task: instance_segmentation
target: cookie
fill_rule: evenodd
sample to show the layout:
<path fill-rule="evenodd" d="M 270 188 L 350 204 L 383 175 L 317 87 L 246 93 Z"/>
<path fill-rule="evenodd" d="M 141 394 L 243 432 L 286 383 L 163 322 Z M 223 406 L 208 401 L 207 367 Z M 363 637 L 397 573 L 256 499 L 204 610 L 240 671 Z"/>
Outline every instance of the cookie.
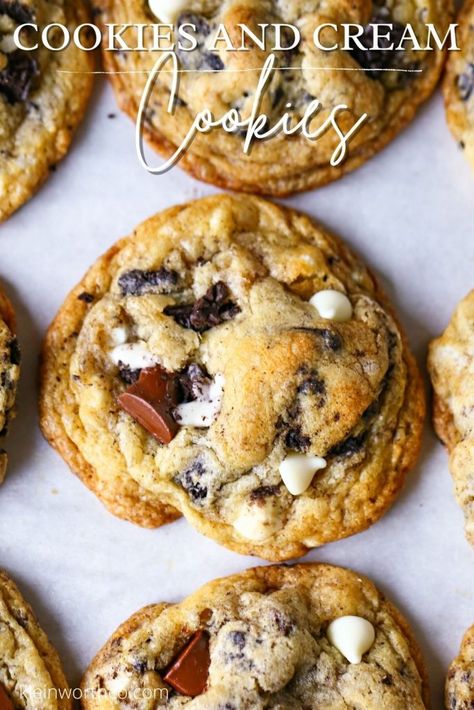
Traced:
<path fill-rule="evenodd" d="M 437 433 L 450 452 L 450 469 L 454 482 L 456 499 L 464 511 L 466 538 L 474 545 L 474 407 L 474 368 L 472 354 L 474 346 L 474 289 L 459 304 L 444 334 L 432 342 L 429 351 L 428 365 L 434 390 L 433 411 L 434 425 Z"/>
<path fill-rule="evenodd" d="M 39 626 L 32 610 L 14 583 L 5 572 L 0 571 L 0 707 L 4 710 L 13 710 L 17 708 L 30 708 L 34 710 L 69 710 L 73 707 L 71 700 L 68 696 L 69 690 L 58 655 Z"/>
<path fill-rule="evenodd" d="M 460 13 L 458 33 L 460 52 L 450 52 L 444 83 L 444 91 L 448 123 L 455 138 L 468 159 L 474 168 L 474 0 L 466 0 Z"/>
<path fill-rule="evenodd" d="M 67 152 L 75 130 L 83 117 L 92 87 L 94 62 L 90 53 L 80 50 L 72 41 L 69 47 L 61 51 L 52 51 L 45 48 L 38 35 L 32 28 L 21 35 L 22 44 L 33 47 L 38 42 L 38 49 L 34 51 L 17 50 L 13 40 L 13 34 L 18 26 L 27 23 L 37 24 L 40 32 L 45 26 L 55 23 L 66 25 L 72 33 L 77 25 L 89 21 L 83 0 L 59 0 L 52 2 L 45 0 L 0 0 L 0 222 L 8 217 L 32 196 Z M 57 30 L 50 32 L 49 39 L 53 46 L 60 46 L 64 35 Z"/>
<path fill-rule="evenodd" d="M 1 447 L 2 439 L 7 433 L 9 423 L 13 416 L 17 387 L 20 371 L 20 352 L 17 340 L 15 336 L 15 319 L 12 305 L 0 288 L 0 484 L 4 480 L 7 464 L 7 454 Z"/>
<path fill-rule="evenodd" d="M 474 706 L 474 625 L 466 633 L 463 639 L 459 655 L 452 663 L 449 670 L 446 683 L 446 706 L 447 710 L 471 710 Z"/>
<path fill-rule="evenodd" d="M 40 420 L 46 438 L 114 514 L 144 526 L 158 526 L 182 513 L 201 532 L 233 550 L 278 561 L 305 553 L 309 548 L 356 533 L 374 523 L 392 503 L 418 453 L 424 411 L 424 399 L 418 371 L 396 319 L 370 273 L 344 245 L 305 216 L 255 197 L 219 195 L 169 209 L 144 223 L 100 258 L 64 303 L 49 330 L 44 347 Z"/>
<path fill-rule="evenodd" d="M 148 710 L 153 707 L 246 710 L 269 708 L 289 709 L 361 707 L 365 710 L 419 710 L 428 707 L 428 685 L 422 657 L 408 625 L 398 610 L 382 596 L 369 580 L 349 570 L 322 564 L 309 564 L 290 567 L 262 567 L 210 582 L 179 604 L 156 604 L 144 608 L 119 627 L 90 665 L 82 681 L 84 710 L 125 707 L 129 698 L 134 698 L 136 710 Z"/>
<path fill-rule="evenodd" d="M 274 51 L 281 69 L 272 75 L 259 108 L 268 118 L 267 128 L 275 126 L 288 111 L 293 125 L 302 119 L 313 101 L 318 100 L 322 106 L 310 126 L 311 131 L 322 126 L 337 106 L 344 105 L 350 108 L 335 117 L 343 132 L 348 132 L 365 113 L 369 117 L 351 139 L 347 158 L 337 166 L 330 163 L 340 140 L 335 131 L 328 130 L 314 141 L 301 135 L 286 136 L 282 133 L 270 140 L 254 140 L 249 155 L 243 152 L 246 128 L 228 134 L 220 128 L 196 137 L 178 164 L 198 179 L 235 190 L 272 195 L 284 195 L 317 187 L 332 181 L 359 166 L 385 146 L 411 121 L 420 105 L 430 96 L 439 78 L 444 59 L 442 51 L 365 51 L 356 47 L 351 51 L 323 51 L 316 48 L 312 38 L 315 28 L 326 23 L 355 23 L 366 26 L 360 41 L 364 47 L 372 47 L 374 30 L 371 24 L 392 23 L 391 41 L 397 46 L 406 24 L 411 24 L 422 45 L 426 45 L 426 23 L 433 23 L 444 38 L 450 18 L 451 3 L 444 0 L 381 2 L 335 0 L 329 3 L 304 3 L 299 0 L 262 2 L 255 0 L 165 2 L 94 0 L 103 24 L 175 22 L 177 27 L 190 23 L 197 29 L 186 31 L 196 38 L 197 48 L 190 52 L 176 50 L 181 68 L 178 99 L 172 114 L 168 113 L 169 92 L 172 85 L 172 73 L 160 73 L 145 112 L 144 135 L 157 151 L 168 158 L 175 154 L 182 140 L 189 132 L 197 114 L 207 108 L 217 120 L 234 108 L 244 121 L 251 116 L 260 77 L 260 71 L 275 45 L 275 30 L 268 32 L 265 52 L 247 40 L 248 51 L 225 50 L 221 42 L 218 53 L 208 50 L 218 24 L 225 24 L 235 45 L 239 45 L 238 26 L 240 22 L 259 35 L 259 24 L 285 23 L 298 26 L 302 34 L 300 45 L 291 51 Z M 135 120 L 148 76 L 158 57 L 157 53 L 104 51 L 103 58 L 121 108 Z M 137 43 L 135 29 L 121 34 L 125 42 L 134 47 Z M 322 34 L 324 44 L 342 43 L 342 37 Z M 280 44 L 284 47 L 293 45 L 293 33 L 290 29 Z M 151 12 L 150 6 L 163 13 L 161 19 Z M 176 6 L 176 13 L 169 10 L 168 5 Z"/>

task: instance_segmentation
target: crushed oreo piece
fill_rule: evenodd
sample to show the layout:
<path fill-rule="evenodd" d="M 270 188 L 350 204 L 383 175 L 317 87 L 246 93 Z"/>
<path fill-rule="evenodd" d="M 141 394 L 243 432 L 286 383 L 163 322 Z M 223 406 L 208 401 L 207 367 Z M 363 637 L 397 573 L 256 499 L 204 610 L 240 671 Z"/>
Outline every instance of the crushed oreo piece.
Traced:
<path fill-rule="evenodd" d="M 161 267 L 161 269 L 145 271 L 137 269 L 131 270 L 121 275 L 118 280 L 119 287 L 123 296 L 140 296 L 147 293 L 169 293 L 173 291 L 179 280 L 179 275 L 176 271 Z"/>
<path fill-rule="evenodd" d="M 182 487 L 195 502 L 204 500 L 208 494 L 208 490 L 206 486 L 202 484 L 202 480 L 201 480 L 205 473 L 205 469 L 203 463 L 197 459 L 190 466 L 177 476 L 175 478 L 175 482 Z"/>
<path fill-rule="evenodd" d="M 298 386 L 297 390 L 299 394 L 308 395 L 312 394 L 315 395 L 324 396 L 326 393 L 326 385 L 323 379 L 321 379 L 316 371 L 312 369 L 312 371 L 303 373 L 305 377 L 302 383 Z"/>
<path fill-rule="evenodd" d="M 206 370 L 201 366 L 196 363 L 192 363 L 179 375 L 178 380 L 180 391 L 180 403 L 185 403 L 199 399 L 205 387 L 210 385 L 212 381 Z"/>
<path fill-rule="evenodd" d="M 140 369 L 133 369 L 119 361 L 118 365 L 119 373 L 121 378 L 126 384 L 131 385 L 136 383 L 140 377 L 141 371 Z"/>
<path fill-rule="evenodd" d="M 251 503 L 258 503 L 263 501 L 267 498 L 278 495 L 279 493 L 279 487 L 275 485 L 271 486 L 262 486 L 253 490 L 250 494 L 249 499 Z"/>
<path fill-rule="evenodd" d="M 224 68 L 224 64 L 221 58 L 217 54 L 209 52 L 206 52 L 203 56 L 203 66 L 210 69 L 214 71 L 222 71 Z"/>
<path fill-rule="evenodd" d="M 164 310 L 164 314 L 173 317 L 176 322 L 183 327 L 189 329 L 202 333 L 226 321 L 233 319 L 240 311 L 239 306 L 229 299 L 230 292 L 227 286 L 224 282 L 220 281 L 211 286 L 205 294 L 193 304 L 167 306 Z"/>
<path fill-rule="evenodd" d="M 460 97 L 462 101 L 468 101 L 474 93 L 474 63 L 469 63 L 467 68 L 465 72 L 457 77 L 457 85 Z"/>
<path fill-rule="evenodd" d="M 336 352 L 341 349 L 342 345 L 342 340 L 340 336 L 336 333 L 328 329 L 314 329 L 314 332 L 318 334 L 323 340 L 326 347 L 331 351 Z"/>
<path fill-rule="evenodd" d="M 355 436 L 350 436 L 340 443 L 334 446 L 329 452 L 329 456 L 340 457 L 349 457 L 359 452 L 363 446 L 369 433 L 365 431 L 360 434 Z"/>
<path fill-rule="evenodd" d="M 38 65 L 36 60 L 21 50 L 18 50 L 8 55 L 8 64 L 0 73 L 0 93 L 4 94 L 10 104 L 13 104 L 26 101 L 28 97 L 32 81 L 38 72 Z"/>
<path fill-rule="evenodd" d="M 10 361 L 12 365 L 20 365 L 21 361 L 21 353 L 17 339 L 14 338 L 9 341 L 8 345 L 10 353 Z"/>
<path fill-rule="evenodd" d="M 89 304 L 93 302 L 95 297 L 91 294 L 87 292 L 83 292 L 78 296 L 78 300 L 82 301 L 85 303 Z"/>
<path fill-rule="evenodd" d="M 23 4 L 17 0 L 0 0 L 0 15 L 5 14 L 7 15 L 19 25 L 29 23 L 35 18 L 31 8 Z"/>
<path fill-rule="evenodd" d="M 296 427 L 291 429 L 286 433 L 285 440 L 285 444 L 287 448 L 294 451 L 303 452 L 307 451 L 310 447 L 311 441 L 309 437 L 302 434 L 300 427 Z"/>
<path fill-rule="evenodd" d="M 398 46 L 405 30 L 404 25 L 392 20 L 389 9 L 384 7 L 378 7 L 370 22 L 364 29 L 364 33 L 358 39 L 365 49 L 363 50 L 355 44 L 350 53 L 360 66 L 365 69 L 368 76 L 373 79 L 380 79 L 383 69 L 413 69 L 418 67 L 412 63 L 408 64 L 405 60 L 405 52 L 389 48 L 393 45 Z M 374 24 L 391 24 L 393 29 L 389 32 L 390 38 L 378 37 L 378 45 L 382 49 L 372 50 L 375 39 Z"/>
<path fill-rule="evenodd" d="M 281 612 L 277 608 L 273 612 L 273 617 L 279 631 L 286 637 L 290 636 L 294 632 L 296 627 L 294 622 L 287 616 Z"/>

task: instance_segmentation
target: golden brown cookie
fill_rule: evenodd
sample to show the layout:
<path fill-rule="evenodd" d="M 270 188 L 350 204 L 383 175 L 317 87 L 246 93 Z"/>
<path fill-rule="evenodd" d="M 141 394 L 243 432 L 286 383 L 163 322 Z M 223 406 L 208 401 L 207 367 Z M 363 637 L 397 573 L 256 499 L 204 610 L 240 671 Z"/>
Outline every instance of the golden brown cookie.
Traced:
<path fill-rule="evenodd" d="M 70 710 L 72 706 L 71 700 L 67 697 L 69 689 L 58 655 L 39 626 L 31 608 L 22 597 L 17 587 L 5 572 L 0 571 L 0 707 L 10 710 L 27 708 L 33 710 Z"/>
<path fill-rule="evenodd" d="M 0 284 L 0 444 L 7 433 L 9 423 L 14 415 L 14 408 L 17 388 L 20 371 L 20 352 L 17 340 L 15 336 L 15 318 L 12 305 L 1 289 Z M 0 445 L 0 484 L 4 479 L 7 465 L 7 455 Z"/>
<path fill-rule="evenodd" d="M 65 24 L 72 34 L 77 25 L 89 20 L 83 0 L 0 0 L 0 221 L 4 220 L 31 197 L 67 152 L 75 130 L 83 117 L 92 87 L 94 60 L 90 53 L 78 49 L 72 41 L 67 49 L 56 52 L 46 49 L 40 39 L 41 29 L 53 23 Z M 34 51 L 23 51 L 16 48 L 12 37 L 16 27 L 27 23 L 38 25 L 39 33 L 30 28 L 21 35 L 23 45 L 32 47 L 38 42 L 39 48 Z M 52 46 L 60 45 L 64 35 L 58 30 L 49 34 Z"/>
<path fill-rule="evenodd" d="M 446 683 L 446 694 L 445 698 L 447 710 L 471 710 L 474 706 L 474 625 L 466 633 L 463 639 L 459 655 L 452 663 L 449 670 Z"/>
<path fill-rule="evenodd" d="M 474 289 L 460 302 L 444 334 L 432 342 L 429 351 L 428 365 L 434 389 L 434 424 L 437 434 L 446 445 L 450 453 L 450 469 L 454 481 L 456 499 L 464 511 L 466 538 L 474 545 L 474 368 L 473 359 L 474 337 Z"/>
<path fill-rule="evenodd" d="M 92 662 L 82 681 L 84 710 L 113 710 L 124 707 L 133 699 L 136 710 L 148 710 L 159 707 L 211 710 L 243 710 L 323 708 L 328 710 L 351 707 L 369 710 L 421 710 L 429 706 L 427 676 L 419 649 L 408 625 L 398 610 L 382 596 L 369 580 L 349 570 L 321 564 L 256 568 L 240 574 L 210 582 L 178 605 L 156 604 L 142 609 L 120 627 Z"/>
<path fill-rule="evenodd" d="M 427 41 L 426 23 L 433 23 L 443 38 L 451 16 L 451 2 L 446 0 L 405 0 L 374 2 L 367 0 L 306 3 L 301 1 L 255 0 L 192 0 L 174 3 L 181 11 L 170 16 L 167 2 L 162 2 L 163 18 L 156 17 L 143 0 L 94 0 L 103 23 L 153 23 L 175 21 L 177 28 L 189 22 L 197 30 L 187 29 L 196 39 L 198 46 L 193 52 L 177 51 L 181 67 L 185 71 L 180 75 L 179 97 L 172 115 L 167 110 L 172 73 L 160 73 L 145 112 L 144 133 L 150 144 L 165 157 L 173 156 L 190 129 L 197 114 L 207 107 L 216 119 L 235 108 L 245 120 L 251 115 L 261 70 L 274 45 L 274 31 L 269 33 L 265 51 L 253 46 L 246 52 L 227 50 L 221 44 L 217 53 L 208 50 L 218 24 L 224 23 L 234 43 L 238 45 L 238 26 L 240 22 L 259 34 L 259 23 L 297 25 L 302 34 L 301 44 L 293 51 L 275 51 L 279 66 L 286 68 L 275 73 L 261 102 L 261 111 L 269 117 L 272 128 L 289 109 L 293 126 L 303 117 L 312 101 L 319 100 L 322 107 L 310 127 L 312 131 L 321 126 L 338 105 L 348 106 L 336 119 L 344 133 L 350 130 L 365 113 L 369 117 L 350 143 L 348 156 L 343 163 L 333 167 L 330 162 L 339 140 L 334 130 L 329 130 L 316 141 L 300 136 L 287 137 L 282 134 L 269 140 L 255 140 L 249 156 L 243 153 L 244 129 L 231 134 L 219 129 L 197 137 L 179 164 L 198 179 L 231 189 L 263 194 L 282 195 L 313 188 L 332 181 L 360 165 L 382 148 L 412 119 L 420 105 L 430 96 L 438 80 L 445 56 L 441 51 L 367 51 L 359 48 L 327 52 L 316 48 L 312 40 L 315 28 L 326 23 L 356 23 L 366 27 L 361 40 L 362 48 L 372 47 L 375 24 L 393 23 L 391 40 L 397 47 L 406 24 L 411 24 L 423 47 Z M 124 52 L 104 51 L 103 55 L 120 107 L 135 120 L 148 76 L 159 55 L 155 52 Z M 342 36 L 330 32 L 322 35 L 323 44 L 342 43 Z M 121 35 L 130 47 L 137 45 L 136 31 L 131 30 Z M 291 46 L 292 35 L 282 41 L 282 46 Z M 155 1 L 152 6 L 160 13 L 160 3 Z"/>
<path fill-rule="evenodd" d="M 459 18 L 459 28 L 458 32 L 460 52 L 450 52 L 444 83 L 444 91 L 448 122 L 452 132 L 469 161 L 474 167 L 474 0 L 465 0 Z"/>
<path fill-rule="evenodd" d="M 346 247 L 307 217 L 255 197 L 220 195 L 169 209 L 147 221 L 101 257 L 67 299 L 50 328 L 44 347 L 40 423 L 48 440 L 113 513 L 144 526 L 157 526 L 183 513 L 198 530 L 234 550 L 276 561 L 304 554 L 309 548 L 359 532 L 375 522 L 391 505 L 418 453 L 425 404 L 416 365 L 390 308 L 369 272 Z"/>

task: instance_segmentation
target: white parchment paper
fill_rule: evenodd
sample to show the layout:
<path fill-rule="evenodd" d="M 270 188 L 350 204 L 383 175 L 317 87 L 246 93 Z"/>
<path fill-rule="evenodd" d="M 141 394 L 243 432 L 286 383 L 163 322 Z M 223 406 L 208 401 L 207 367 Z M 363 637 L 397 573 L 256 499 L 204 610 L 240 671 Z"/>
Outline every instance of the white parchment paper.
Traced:
<path fill-rule="evenodd" d="M 176 168 L 164 177 L 153 177 L 139 167 L 134 148 L 134 125 L 117 110 L 109 87 L 99 80 L 88 116 L 69 155 L 36 197 L 0 229 L 0 273 L 15 304 L 24 359 L 18 414 L 9 439 L 10 465 L 8 478 L 0 492 L 0 564 L 16 578 L 61 654 L 71 684 L 76 685 L 91 658 L 120 622 L 146 603 L 179 600 L 209 579 L 242 570 L 260 561 L 236 555 L 197 534 L 184 520 L 151 532 L 113 518 L 42 439 L 37 424 L 37 361 L 44 332 L 66 294 L 99 255 L 146 217 L 170 205 L 208 194 L 214 190 L 195 181 Z M 379 274 L 396 305 L 423 369 L 428 341 L 444 328 L 456 303 L 474 284 L 474 177 L 448 132 L 439 94 L 422 111 L 415 122 L 381 154 L 338 184 L 284 201 L 311 214 L 345 238 Z M 474 552 L 464 539 L 461 513 L 454 501 L 446 454 L 428 424 L 421 458 L 396 504 L 383 520 L 364 533 L 313 552 L 305 558 L 349 566 L 370 576 L 409 618 L 423 647 L 429 665 L 435 710 L 442 709 L 442 687 L 447 666 L 456 653 L 464 630 L 474 622 Z"/>

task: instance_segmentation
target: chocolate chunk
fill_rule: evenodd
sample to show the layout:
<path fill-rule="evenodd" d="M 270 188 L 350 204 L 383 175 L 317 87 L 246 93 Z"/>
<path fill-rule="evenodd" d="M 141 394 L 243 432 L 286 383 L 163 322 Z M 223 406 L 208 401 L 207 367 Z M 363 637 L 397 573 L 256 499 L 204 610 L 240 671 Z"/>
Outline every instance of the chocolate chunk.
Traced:
<path fill-rule="evenodd" d="M 0 92 L 5 95 L 10 104 L 27 101 L 31 84 L 34 77 L 38 72 L 38 66 L 36 60 L 22 51 L 18 50 L 8 55 L 8 61 L 7 65 L 0 73 Z"/>
<path fill-rule="evenodd" d="M 395 49 L 399 44 L 405 30 L 404 25 L 393 21 L 387 8 L 379 7 L 369 23 L 364 29 L 363 35 L 358 38 L 365 49 L 363 50 L 355 44 L 350 53 L 360 66 L 365 69 L 368 76 L 373 79 L 380 79 L 382 72 L 376 70 L 385 69 L 411 69 L 417 66 L 412 63 L 408 64 L 405 60 L 405 52 Z M 375 35 L 373 24 L 391 24 L 393 29 L 388 32 L 389 38 L 380 37 L 377 42 L 380 49 L 373 50 Z M 390 49 L 393 43 L 394 48 Z"/>
<path fill-rule="evenodd" d="M 82 301 L 85 303 L 89 304 L 93 302 L 95 297 L 91 294 L 87 292 L 83 292 L 78 296 L 78 300 Z"/>
<path fill-rule="evenodd" d="M 229 298 L 230 292 L 227 286 L 224 282 L 220 281 L 211 286 L 205 294 L 193 304 L 179 305 L 171 305 L 166 307 L 163 312 L 167 315 L 172 316 L 178 324 L 186 328 L 195 330 L 197 332 L 204 332 L 215 326 L 232 319 L 240 312 L 239 306 L 232 302 Z"/>
<path fill-rule="evenodd" d="M 144 271 L 136 269 L 126 272 L 119 277 L 118 284 L 121 290 L 123 296 L 129 295 L 136 296 L 140 296 L 146 293 L 169 293 L 173 291 L 179 280 L 179 275 L 176 271 L 167 269 L 163 267 L 157 270 Z"/>
<path fill-rule="evenodd" d="M 460 97 L 462 101 L 468 101 L 473 94 L 474 90 L 474 63 L 469 63 L 467 68 L 465 72 L 457 77 L 457 85 Z"/>
<path fill-rule="evenodd" d="M 174 374 L 168 372 L 163 368 L 158 366 L 142 370 L 138 381 L 125 392 L 118 397 L 118 404 L 162 444 L 169 444 L 178 432 L 179 426 L 172 417 L 171 412 L 177 403 L 177 393 L 176 378 Z"/>
<path fill-rule="evenodd" d="M 13 703 L 10 698 L 3 686 L 0 683 L 0 710 L 15 710 Z"/>
<path fill-rule="evenodd" d="M 196 501 L 204 500 L 207 496 L 208 490 L 206 486 L 202 484 L 201 480 L 205 472 L 204 464 L 200 461 L 194 461 L 188 468 L 177 476 L 176 476 L 175 481 Z"/>
<path fill-rule="evenodd" d="M 13 365 L 21 365 L 21 352 L 16 338 L 14 338 L 9 341 L 8 345 L 10 353 L 10 363 Z"/>
<path fill-rule="evenodd" d="M 174 661 L 164 676 L 163 680 L 170 685 L 178 692 L 183 695 L 190 697 L 195 697 L 201 695 L 207 686 L 210 662 L 209 641 L 209 636 L 205 631 L 199 630 L 191 637 L 189 642 Z"/>
<path fill-rule="evenodd" d="M 137 382 L 140 376 L 141 370 L 139 369 L 133 369 L 119 361 L 118 364 L 119 374 L 122 380 L 127 384 L 131 385 Z"/>
<path fill-rule="evenodd" d="M 178 379 L 180 390 L 180 402 L 189 402 L 200 398 L 202 394 L 204 387 L 211 385 L 212 381 L 206 370 L 201 366 L 196 363 L 192 363 L 180 374 Z"/>
<path fill-rule="evenodd" d="M 0 0 L 0 14 L 6 14 L 19 25 L 29 23 L 35 18 L 31 8 L 15 0 Z"/>
<path fill-rule="evenodd" d="M 364 444 L 367 437 L 367 432 L 363 432 L 356 436 L 351 436 L 335 446 L 329 451 L 329 456 L 351 456 L 360 451 Z"/>

